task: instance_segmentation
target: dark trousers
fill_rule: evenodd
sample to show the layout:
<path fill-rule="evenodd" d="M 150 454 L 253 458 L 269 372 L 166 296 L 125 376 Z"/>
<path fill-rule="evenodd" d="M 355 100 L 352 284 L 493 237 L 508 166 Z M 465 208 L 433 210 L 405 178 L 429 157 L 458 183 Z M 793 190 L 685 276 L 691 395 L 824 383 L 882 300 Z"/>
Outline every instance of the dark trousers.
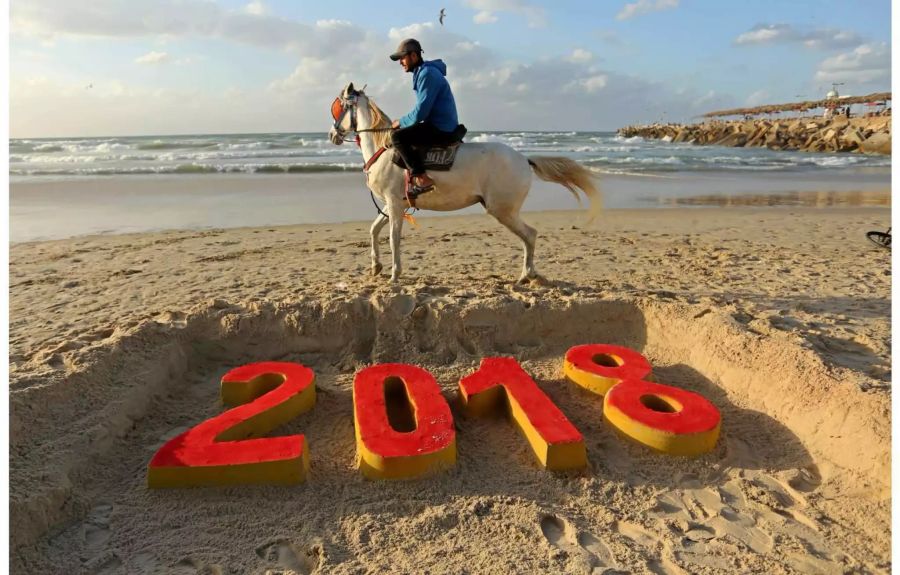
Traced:
<path fill-rule="evenodd" d="M 394 130 L 391 134 L 392 144 L 409 168 L 412 175 L 416 176 L 425 174 L 423 156 L 411 149 L 415 146 L 447 145 L 453 133 L 440 130 L 428 122 L 421 122 L 408 127 Z"/>

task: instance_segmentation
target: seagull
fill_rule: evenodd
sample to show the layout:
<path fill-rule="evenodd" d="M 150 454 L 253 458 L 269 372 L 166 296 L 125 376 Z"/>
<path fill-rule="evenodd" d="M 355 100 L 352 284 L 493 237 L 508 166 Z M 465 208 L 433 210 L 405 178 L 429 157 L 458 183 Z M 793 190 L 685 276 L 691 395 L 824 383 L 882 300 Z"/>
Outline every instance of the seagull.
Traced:
<path fill-rule="evenodd" d="M 93 85 L 91 82 L 87 87 L 86 85 L 86 89 L 89 89 L 93 87 Z"/>
<path fill-rule="evenodd" d="M 439 19 L 439 23 L 443 26 L 443 21 L 445 17 L 445 10 L 443 7 L 440 11 Z"/>

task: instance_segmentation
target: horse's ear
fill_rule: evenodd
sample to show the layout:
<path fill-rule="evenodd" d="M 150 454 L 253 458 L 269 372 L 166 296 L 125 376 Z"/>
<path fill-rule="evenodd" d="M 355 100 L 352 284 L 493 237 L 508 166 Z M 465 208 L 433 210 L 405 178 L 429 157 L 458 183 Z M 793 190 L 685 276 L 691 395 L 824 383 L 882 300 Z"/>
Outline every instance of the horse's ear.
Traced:
<path fill-rule="evenodd" d="M 348 86 L 346 90 L 347 95 L 351 95 L 355 93 L 354 87 L 352 81 Z"/>

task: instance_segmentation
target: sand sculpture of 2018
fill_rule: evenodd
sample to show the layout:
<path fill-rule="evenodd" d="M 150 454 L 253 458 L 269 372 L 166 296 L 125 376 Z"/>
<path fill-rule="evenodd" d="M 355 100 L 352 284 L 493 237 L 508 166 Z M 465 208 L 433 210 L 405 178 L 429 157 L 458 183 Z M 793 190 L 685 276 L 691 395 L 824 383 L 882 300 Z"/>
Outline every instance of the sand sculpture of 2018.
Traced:
<path fill-rule="evenodd" d="M 310 463 L 304 435 L 261 437 L 315 405 L 315 376 L 312 370 L 297 363 L 259 362 L 232 369 L 221 379 L 221 396 L 224 404 L 238 406 L 202 423 L 168 441 L 151 459 L 148 469 L 148 485 L 153 488 L 256 483 L 297 483 L 305 480 Z M 426 370 L 410 364 L 378 364 L 357 372 L 353 386 L 354 420 L 360 471 L 371 479 L 411 478 L 456 464 L 456 437 L 451 409 L 433 376 Z M 714 447 L 720 432 L 720 411 L 699 394 L 648 380 L 652 367 L 641 354 L 625 347 L 603 344 L 590 344 L 572 347 L 565 355 L 564 372 L 569 380 L 604 397 L 603 416 L 621 433 L 659 452 L 687 456 L 703 454 Z M 478 370 L 459 381 L 459 394 L 464 413 L 475 418 L 505 407 L 524 436 L 542 467 L 551 470 L 577 469 L 588 465 L 583 436 L 514 358 L 484 358 Z M 385 390 L 387 385 L 400 386 L 411 406 L 413 424 L 400 431 L 391 422 Z"/>

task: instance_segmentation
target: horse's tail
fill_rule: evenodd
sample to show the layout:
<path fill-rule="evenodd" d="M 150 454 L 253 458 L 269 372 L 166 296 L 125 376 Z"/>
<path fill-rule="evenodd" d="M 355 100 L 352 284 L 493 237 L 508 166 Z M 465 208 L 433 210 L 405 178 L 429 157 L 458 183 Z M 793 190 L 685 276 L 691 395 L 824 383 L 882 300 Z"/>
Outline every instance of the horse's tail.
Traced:
<path fill-rule="evenodd" d="M 600 212 L 602 199 L 600 190 L 595 185 L 596 176 L 586 168 L 571 159 L 563 157 L 539 156 L 533 156 L 526 158 L 536 174 L 542 180 L 559 184 L 565 187 L 573 194 L 581 206 L 581 199 L 577 191 L 579 190 L 586 195 L 589 201 L 589 220 L 593 220 Z"/>

